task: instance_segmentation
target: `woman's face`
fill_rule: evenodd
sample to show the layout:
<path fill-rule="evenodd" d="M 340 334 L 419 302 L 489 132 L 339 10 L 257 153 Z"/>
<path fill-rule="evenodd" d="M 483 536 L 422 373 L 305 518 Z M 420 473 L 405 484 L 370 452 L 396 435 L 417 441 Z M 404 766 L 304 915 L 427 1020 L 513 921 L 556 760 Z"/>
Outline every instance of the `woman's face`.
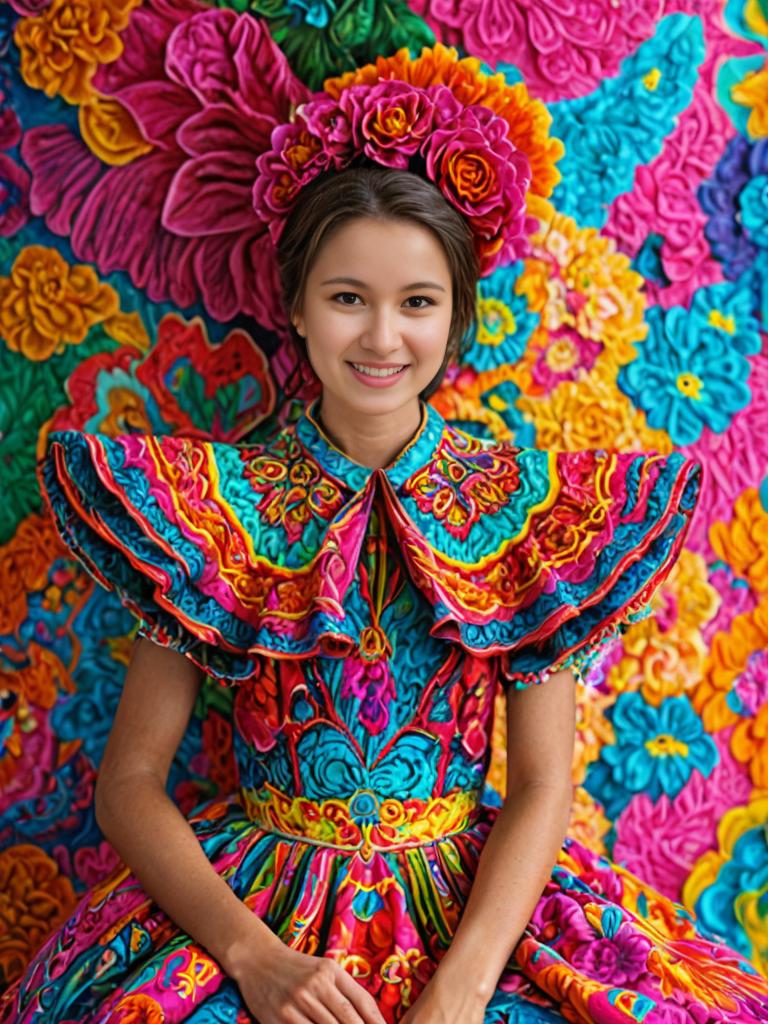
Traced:
<path fill-rule="evenodd" d="M 411 405 L 439 371 L 446 352 L 452 309 L 452 287 L 449 264 L 439 239 L 429 229 L 410 222 L 359 217 L 345 223 L 322 246 L 307 279 L 303 309 L 292 318 L 295 328 L 306 340 L 309 359 L 322 385 L 324 409 L 330 404 L 351 412 L 386 413 Z M 366 376 L 354 369 L 353 365 L 405 367 L 400 373 L 387 378 Z"/>

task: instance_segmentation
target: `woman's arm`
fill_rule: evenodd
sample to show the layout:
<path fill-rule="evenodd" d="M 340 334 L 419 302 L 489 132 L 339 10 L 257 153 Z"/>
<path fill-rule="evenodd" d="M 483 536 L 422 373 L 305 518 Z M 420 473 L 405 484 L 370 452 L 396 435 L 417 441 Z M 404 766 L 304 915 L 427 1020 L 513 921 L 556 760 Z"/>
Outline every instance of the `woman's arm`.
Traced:
<path fill-rule="evenodd" d="M 99 771 L 94 798 L 96 818 L 103 833 L 155 902 L 188 934 L 211 953 L 226 973 L 236 976 L 241 953 L 262 947 L 265 959 L 272 948 L 283 947 L 280 939 L 248 908 L 214 870 L 187 820 L 165 791 L 171 763 L 188 723 L 204 674 L 182 654 L 140 636 L 134 646 L 121 697 Z"/>
<path fill-rule="evenodd" d="M 507 796 L 483 848 L 467 902 L 450 946 L 429 984 L 440 1000 L 450 1004 L 452 1012 L 458 1000 L 469 999 L 465 1018 L 459 1014 L 455 1019 L 470 1019 L 472 1001 L 482 1007 L 492 996 L 501 973 L 529 921 L 557 859 L 569 822 L 573 796 L 572 771 L 575 730 L 575 681 L 570 668 L 552 674 L 545 682 L 517 691 L 510 687 L 507 694 Z"/>

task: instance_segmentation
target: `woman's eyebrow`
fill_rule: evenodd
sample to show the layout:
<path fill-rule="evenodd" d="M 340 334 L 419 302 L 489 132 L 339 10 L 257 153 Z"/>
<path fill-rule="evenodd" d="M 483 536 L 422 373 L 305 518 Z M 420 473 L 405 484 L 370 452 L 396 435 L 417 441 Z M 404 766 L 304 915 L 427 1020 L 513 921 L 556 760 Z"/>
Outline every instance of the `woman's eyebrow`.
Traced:
<path fill-rule="evenodd" d="M 351 284 L 358 287 L 365 288 L 368 286 L 362 281 L 352 277 L 335 277 L 321 282 L 322 285 L 337 283 L 344 283 Z M 429 288 L 442 291 L 446 291 L 440 284 L 428 281 L 418 281 L 404 286 L 401 290 L 410 290 L 418 288 Z"/>

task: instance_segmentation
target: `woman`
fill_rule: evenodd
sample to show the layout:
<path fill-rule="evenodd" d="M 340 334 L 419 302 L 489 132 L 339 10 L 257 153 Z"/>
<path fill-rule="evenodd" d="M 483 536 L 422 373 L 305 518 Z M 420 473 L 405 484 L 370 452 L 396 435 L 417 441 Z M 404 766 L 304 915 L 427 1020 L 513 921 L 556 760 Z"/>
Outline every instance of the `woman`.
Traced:
<path fill-rule="evenodd" d="M 430 181 L 406 171 L 361 165 L 304 186 L 280 238 L 278 253 L 287 313 L 322 389 L 320 397 L 266 443 L 231 445 L 187 438 L 53 434 L 40 479 L 63 538 L 95 577 L 136 613 L 141 623 L 95 791 L 98 823 L 124 862 L 84 898 L 0 1002 L 0 1022 L 223 1021 L 306 1024 L 479 1024 L 483 1021 L 759 1021 L 768 986 L 740 955 L 697 931 L 685 911 L 568 837 L 575 686 L 610 638 L 650 611 L 648 602 L 680 552 L 698 492 L 701 466 L 679 455 L 545 452 L 482 441 L 451 427 L 426 400 L 436 389 L 473 315 L 478 263 L 468 223 Z M 205 675 L 236 688 L 233 720 L 240 789 L 202 805 L 186 820 L 164 792 L 168 771 Z M 483 802 L 496 691 L 507 689 L 508 782 L 502 809 Z M 608 983 L 599 979 L 587 954 L 613 942 L 629 952 Z M 573 909 L 574 932 L 558 934 L 548 923 L 548 906 L 559 900 Z"/>

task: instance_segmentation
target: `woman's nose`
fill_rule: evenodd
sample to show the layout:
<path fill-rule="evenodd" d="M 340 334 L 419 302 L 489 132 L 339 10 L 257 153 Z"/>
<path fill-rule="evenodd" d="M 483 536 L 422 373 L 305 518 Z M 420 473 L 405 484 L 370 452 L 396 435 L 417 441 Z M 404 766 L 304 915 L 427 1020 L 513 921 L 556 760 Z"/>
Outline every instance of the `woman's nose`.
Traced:
<path fill-rule="evenodd" d="M 362 339 L 364 347 L 383 356 L 391 352 L 399 350 L 403 346 L 396 314 L 387 309 L 373 310 Z"/>

